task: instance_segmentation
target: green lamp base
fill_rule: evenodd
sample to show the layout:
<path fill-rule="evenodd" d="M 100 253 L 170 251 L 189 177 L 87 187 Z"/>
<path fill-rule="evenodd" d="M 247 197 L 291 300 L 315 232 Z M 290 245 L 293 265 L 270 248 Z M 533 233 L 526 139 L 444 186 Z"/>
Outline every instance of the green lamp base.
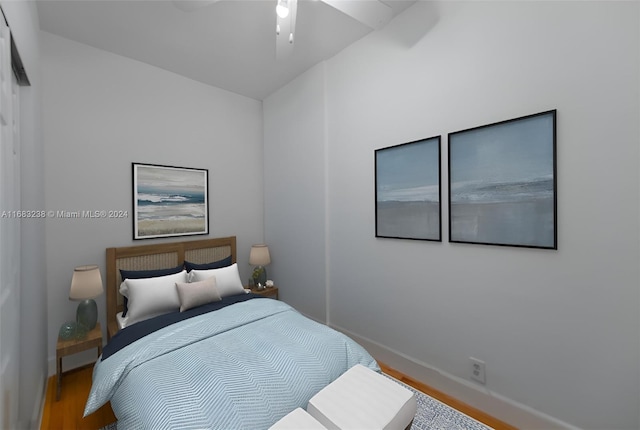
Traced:
<path fill-rule="evenodd" d="M 260 288 L 260 285 L 263 289 L 265 287 L 267 278 L 266 269 L 262 266 L 258 266 L 254 269 L 253 274 L 253 276 L 256 287 Z"/>
<path fill-rule="evenodd" d="M 79 327 L 80 327 L 88 332 L 97 326 L 97 319 L 98 313 L 96 301 L 92 299 L 88 299 L 82 301 L 78 304 L 76 316 L 76 321 Z"/>

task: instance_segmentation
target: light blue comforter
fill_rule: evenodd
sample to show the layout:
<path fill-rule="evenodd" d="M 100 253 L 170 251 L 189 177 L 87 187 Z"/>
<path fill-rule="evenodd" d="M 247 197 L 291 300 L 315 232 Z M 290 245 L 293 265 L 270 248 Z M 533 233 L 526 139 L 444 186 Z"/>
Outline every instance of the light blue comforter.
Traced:
<path fill-rule="evenodd" d="M 235 304 L 213 312 L 186 320 L 155 332 L 119 351 L 104 361 L 99 361 L 94 369 L 93 384 L 85 409 L 85 417 L 109 401 L 118 421 L 118 429 L 265 429 L 297 407 L 305 407 L 311 397 L 355 364 L 361 364 L 379 371 L 375 361 L 361 346 L 337 331 L 304 317 L 284 302 L 261 298 Z"/>

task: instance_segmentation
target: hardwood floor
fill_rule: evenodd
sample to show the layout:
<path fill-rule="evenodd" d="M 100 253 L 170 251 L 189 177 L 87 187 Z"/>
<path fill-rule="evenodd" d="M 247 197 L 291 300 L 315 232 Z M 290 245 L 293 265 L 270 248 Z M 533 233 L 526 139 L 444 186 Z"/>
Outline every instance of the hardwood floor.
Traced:
<path fill-rule="evenodd" d="M 378 362 L 383 372 L 408 385 L 422 392 L 479 421 L 496 430 L 517 430 L 517 428 L 502 421 L 456 399 L 444 393 L 433 388 L 426 384 L 415 380 L 385 365 L 384 363 Z"/>
<path fill-rule="evenodd" d="M 82 417 L 86 400 L 90 391 L 93 365 L 75 369 L 63 374 L 61 397 L 59 401 L 55 401 L 56 393 L 56 376 L 49 377 L 47 388 L 41 430 L 72 430 L 76 429 L 89 430 L 96 430 L 116 420 L 109 404 L 105 405 L 101 409 L 85 418 Z M 383 371 L 389 375 L 423 392 L 497 430 L 515 430 L 516 428 L 505 423 L 428 386 L 422 382 L 416 381 L 382 363 L 379 363 Z"/>
<path fill-rule="evenodd" d="M 48 380 L 45 402 L 42 419 L 41 430 L 72 430 L 76 429 L 89 430 L 96 430 L 116 420 L 109 404 L 104 406 L 94 413 L 83 419 L 84 407 L 91 387 L 93 364 L 66 372 L 62 375 L 62 387 L 60 400 L 56 402 L 56 376 L 51 376 Z"/>

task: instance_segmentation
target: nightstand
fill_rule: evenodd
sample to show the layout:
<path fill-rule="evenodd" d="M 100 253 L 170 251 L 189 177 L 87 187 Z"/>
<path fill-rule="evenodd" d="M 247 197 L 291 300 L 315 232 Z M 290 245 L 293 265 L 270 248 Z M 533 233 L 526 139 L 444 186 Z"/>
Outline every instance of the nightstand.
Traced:
<path fill-rule="evenodd" d="M 251 289 L 251 293 L 258 294 L 263 296 L 275 298 L 277 301 L 278 297 L 278 287 L 266 287 L 268 288 L 260 289 L 260 290 L 256 288 Z"/>
<path fill-rule="evenodd" d="M 62 376 L 62 357 L 70 355 L 93 348 L 98 348 L 98 357 L 100 357 L 102 350 L 102 335 L 100 323 L 97 323 L 96 327 L 88 333 L 86 337 L 81 339 L 73 339 L 65 340 L 58 338 L 56 352 L 57 378 L 57 383 L 56 400 L 60 400 Z"/>

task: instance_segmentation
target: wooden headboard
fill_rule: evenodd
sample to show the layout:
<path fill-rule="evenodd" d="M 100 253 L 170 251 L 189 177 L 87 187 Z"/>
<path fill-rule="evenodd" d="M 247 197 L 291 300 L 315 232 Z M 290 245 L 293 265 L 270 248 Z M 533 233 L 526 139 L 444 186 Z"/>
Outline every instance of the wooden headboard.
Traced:
<path fill-rule="evenodd" d="M 118 325 L 116 317 L 117 313 L 123 311 L 123 297 L 119 292 L 119 287 L 122 281 L 119 269 L 132 270 L 146 270 L 172 268 L 182 264 L 186 261 L 202 264 L 220 260 L 232 256 L 232 262 L 236 263 L 236 236 L 228 237 L 167 243 L 111 248 L 106 248 L 106 257 L 107 335 L 109 340 L 118 330 Z"/>

